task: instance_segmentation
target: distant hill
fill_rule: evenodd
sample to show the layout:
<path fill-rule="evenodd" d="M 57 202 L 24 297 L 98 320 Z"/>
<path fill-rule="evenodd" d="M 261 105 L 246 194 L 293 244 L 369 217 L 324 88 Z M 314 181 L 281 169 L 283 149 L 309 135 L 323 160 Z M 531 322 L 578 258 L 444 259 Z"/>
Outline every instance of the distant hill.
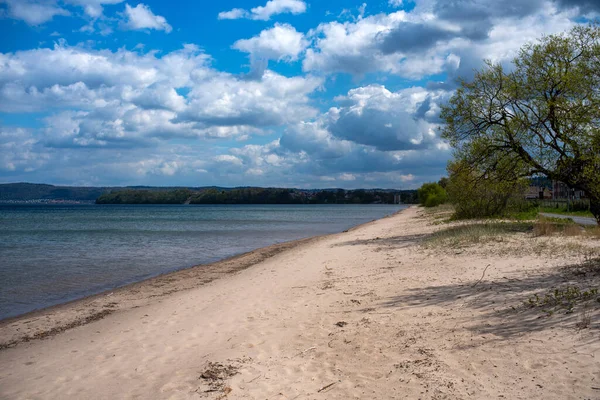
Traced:
<path fill-rule="evenodd" d="M 396 195 L 400 194 L 403 203 L 411 203 L 416 201 L 416 191 L 401 191 L 378 189 L 359 189 L 355 190 L 333 189 L 311 190 L 280 188 L 268 188 L 246 187 L 225 189 L 221 188 L 205 188 L 197 190 L 187 189 L 178 189 L 161 191 L 143 190 L 119 190 L 101 195 L 96 201 L 97 204 L 393 204 L 396 199 Z"/>
<path fill-rule="evenodd" d="M 24 201 L 47 200 L 82 201 L 93 201 L 104 193 L 110 192 L 113 188 L 97 187 L 80 187 L 58 186 L 43 184 L 19 183 L 12 183 L 10 184 L 0 184 L 0 201 Z"/>
<path fill-rule="evenodd" d="M 197 204 L 276 204 L 353 203 L 393 203 L 395 194 L 401 194 L 402 202 L 409 203 L 416 201 L 416 191 L 410 190 L 401 191 L 385 189 L 352 190 L 334 189 L 305 189 L 267 188 L 246 187 L 228 188 L 211 186 L 207 187 L 155 187 L 145 186 L 123 187 L 91 187 L 57 186 L 44 184 L 22 183 L 12 183 L 8 184 L 0 184 L 0 202 L 51 202 L 55 201 L 78 202 L 95 202 L 99 204 L 182 204 L 186 203 Z"/>
<path fill-rule="evenodd" d="M 142 190 L 155 192 L 164 191 L 169 191 L 177 189 L 187 189 L 189 188 L 169 187 L 135 186 L 131 187 L 88 187 L 66 186 L 58 186 L 45 184 L 23 183 L 11 183 L 7 184 L 0 184 L 0 201 L 47 201 L 51 200 L 68 201 L 78 201 L 93 202 L 101 195 L 115 191 L 126 190 Z M 196 190 L 205 189 L 209 187 L 191 188 Z"/>

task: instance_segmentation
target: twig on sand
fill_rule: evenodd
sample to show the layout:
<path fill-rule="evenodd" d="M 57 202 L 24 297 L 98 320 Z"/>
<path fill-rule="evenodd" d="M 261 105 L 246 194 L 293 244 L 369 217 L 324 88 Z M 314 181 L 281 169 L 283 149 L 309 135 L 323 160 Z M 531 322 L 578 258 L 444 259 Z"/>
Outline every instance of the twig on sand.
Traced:
<path fill-rule="evenodd" d="M 249 381 L 245 382 L 247 383 L 250 383 L 256 380 L 262 376 L 262 373 L 260 374 Z"/>
<path fill-rule="evenodd" d="M 335 381 L 337 382 L 333 382 L 323 387 L 316 392 L 319 393 L 331 387 L 340 381 Z"/>
<path fill-rule="evenodd" d="M 491 265 L 492 264 L 488 264 L 485 268 L 483 272 L 482 276 L 476 283 L 471 286 L 474 287 L 482 281 L 485 276 L 485 274 L 487 270 Z"/>
<path fill-rule="evenodd" d="M 311 350 L 317 349 L 316 348 L 316 346 L 315 346 L 308 348 L 302 351 L 295 356 L 297 356 L 301 355 Z"/>

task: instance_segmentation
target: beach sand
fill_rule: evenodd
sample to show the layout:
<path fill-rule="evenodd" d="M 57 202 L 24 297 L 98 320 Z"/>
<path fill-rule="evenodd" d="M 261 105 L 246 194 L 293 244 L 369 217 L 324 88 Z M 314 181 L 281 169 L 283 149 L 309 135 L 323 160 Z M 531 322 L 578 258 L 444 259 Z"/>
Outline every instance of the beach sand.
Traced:
<path fill-rule="evenodd" d="M 598 241 L 588 243 L 589 251 L 563 244 L 569 240 L 526 236 L 466 246 L 440 248 L 422 245 L 433 231 L 446 228 L 414 207 L 400 213 L 341 233 L 267 248 L 209 266 L 177 272 L 97 296 L 0 323 L 0 343 L 9 348 L 0 349 L 0 399 L 190 399 L 350 399 L 464 399 L 600 399 L 600 318 L 597 307 L 567 314 L 562 309 L 550 316 L 538 308 L 524 308 L 523 303 L 533 293 L 567 284 L 598 285 L 598 272 L 576 267 L 591 260 Z M 588 316 L 590 321 L 583 329 L 577 321 Z M 563 268 L 572 264 L 576 275 Z"/>

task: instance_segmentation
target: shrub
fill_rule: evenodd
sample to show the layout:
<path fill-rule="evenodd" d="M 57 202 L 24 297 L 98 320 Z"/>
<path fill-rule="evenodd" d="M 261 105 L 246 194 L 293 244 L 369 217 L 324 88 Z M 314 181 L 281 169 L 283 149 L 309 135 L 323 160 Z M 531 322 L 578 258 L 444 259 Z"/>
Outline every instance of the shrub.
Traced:
<path fill-rule="evenodd" d="M 443 187 L 436 183 L 425 183 L 418 190 L 418 198 L 420 204 L 426 207 L 434 207 L 442 204 L 447 201 L 447 194 Z"/>
<path fill-rule="evenodd" d="M 483 174 L 472 166 L 464 162 L 459 161 L 449 164 L 448 169 L 450 177 L 447 187 L 449 201 L 454 205 L 456 210 L 455 217 L 461 219 L 494 217 L 506 215 L 511 208 L 520 211 L 528 211 L 530 206 L 523 202 L 524 194 L 527 184 L 523 179 L 508 179 L 504 176 L 500 177 L 493 174 Z"/>

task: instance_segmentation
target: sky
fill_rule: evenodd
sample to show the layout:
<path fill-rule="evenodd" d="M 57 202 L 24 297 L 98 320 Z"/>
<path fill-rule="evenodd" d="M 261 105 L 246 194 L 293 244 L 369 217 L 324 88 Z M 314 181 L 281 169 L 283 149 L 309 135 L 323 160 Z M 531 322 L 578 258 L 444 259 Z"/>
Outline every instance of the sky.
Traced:
<path fill-rule="evenodd" d="M 440 137 L 440 109 L 456 89 L 460 78 L 469 80 L 486 59 L 509 66 L 521 46 L 546 34 L 559 33 L 598 17 L 599 0 L 373 0 L 361 1 L 339 0 L 169 0 L 0 0 L 0 143 L 0 183 L 29 182 L 66 185 L 245 186 L 315 188 L 333 187 L 410 189 L 442 177 L 453 150 Z"/>

